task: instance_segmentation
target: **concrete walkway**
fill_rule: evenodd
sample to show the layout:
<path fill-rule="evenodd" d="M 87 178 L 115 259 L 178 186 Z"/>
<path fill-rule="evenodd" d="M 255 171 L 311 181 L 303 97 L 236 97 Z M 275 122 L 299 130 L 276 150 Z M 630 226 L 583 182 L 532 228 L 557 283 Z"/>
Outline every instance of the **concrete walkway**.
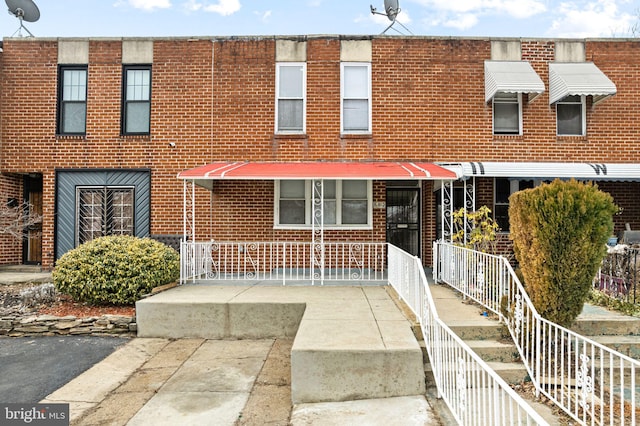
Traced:
<path fill-rule="evenodd" d="M 136 302 L 138 337 L 229 339 L 294 338 L 291 354 L 292 403 L 333 402 L 425 394 L 423 355 L 410 324 L 391 298 L 385 286 L 307 286 L 293 287 L 257 285 L 238 286 L 185 285 Z"/>
<path fill-rule="evenodd" d="M 441 424 L 424 397 L 416 396 L 334 403 L 302 404 L 291 409 L 289 384 L 286 376 L 269 377 L 268 362 L 286 364 L 286 343 L 279 348 L 270 340 L 241 340 L 237 341 L 192 339 L 169 340 L 165 339 L 137 338 L 45 399 L 43 403 L 69 403 L 71 419 L 73 425 L 247 425 L 327 425 L 350 424 L 391 425 L 434 425 Z"/>
<path fill-rule="evenodd" d="M 165 425 L 185 424 L 194 425 L 341 425 L 345 424 L 394 425 L 433 425 L 442 424 L 426 398 L 423 387 L 413 394 L 380 398 L 353 397 L 335 401 L 312 402 L 298 401 L 292 407 L 292 387 L 292 375 L 300 381 L 312 380 L 312 388 L 324 381 L 313 382 L 324 374 L 314 370 L 317 366 L 318 342 L 330 343 L 339 354 L 357 348 L 360 356 L 348 355 L 352 359 L 369 359 L 365 347 L 372 351 L 403 346 L 411 327 L 383 287 L 226 287 L 212 286 L 197 288 L 185 286 L 156 295 L 142 304 L 151 306 L 153 313 L 163 300 L 172 300 L 179 304 L 189 302 L 193 310 L 192 320 L 199 318 L 209 327 L 208 319 L 200 315 L 201 310 L 215 317 L 216 310 L 208 306 L 193 306 L 193 302 L 207 300 L 207 294 L 224 294 L 236 304 L 223 310 L 225 319 L 232 318 L 240 312 L 246 313 L 256 328 L 266 320 L 256 302 L 270 306 L 281 303 L 303 306 L 305 319 L 298 318 L 300 329 L 285 326 L 278 332 L 283 335 L 267 338 L 245 337 L 240 340 L 196 337 L 186 338 L 164 337 L 136 338 L 95 366 L 48 396 L 44 402 L 70 403 L 71 424 L 82 425 Z M 397 367 L 390 358 L 382 364 L 373 360 L 357 367 L 360 374 L 372 372 L 391 383 Z M 338 395 L 351 380 L 344 366 L 345 358 L 330 356 L 333 369 L 339 372 L 343 382 L 330 380 L 326 391 L 334 390 Z M 226 325 L 223 329 L 246 333 L 247 327 Z M 271 318 L 282 326 L 281 318 L 289 318 L 284 310 Z M 296 353 L 309 357 L 294 366 Z M 422 370 L 418 379 L 424 387 L 424 378 Z M 400 328 L 395 337 L 392 325 Z"/>

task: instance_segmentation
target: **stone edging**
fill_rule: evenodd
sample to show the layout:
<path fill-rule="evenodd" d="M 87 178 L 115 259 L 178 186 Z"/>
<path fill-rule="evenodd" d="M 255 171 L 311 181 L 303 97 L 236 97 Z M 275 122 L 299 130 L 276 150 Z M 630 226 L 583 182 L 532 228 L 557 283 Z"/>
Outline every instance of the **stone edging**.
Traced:
<path fill-rule="evenodd" d="M 28 316 L 20 315 L 9 315 L 0 318 L 0 336 L 17 337 L 29 336 L 74 335 L 115 335 L 123 337 L 135 337 L 137 330 L 137 326 L 135 316 L 105 315 L 94 317 L 78 318 L 74 316 L 33 315 Z"/>

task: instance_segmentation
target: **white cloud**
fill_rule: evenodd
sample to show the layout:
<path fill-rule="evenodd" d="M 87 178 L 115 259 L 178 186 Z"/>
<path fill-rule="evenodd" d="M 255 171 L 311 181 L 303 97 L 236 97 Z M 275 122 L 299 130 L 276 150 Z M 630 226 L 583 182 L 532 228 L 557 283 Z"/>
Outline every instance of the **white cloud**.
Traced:
<path fill-rule="evenodd" d="M 524 19 L 545 12 L 547 8 L 544 0 L 426 0 L 412 0 L 428 10 L 429 17 L 422 21 L 429 26 L 441 26 L 463 30 L 467 30 L 477 25 L 483 19 L 500 15 L 504 15 L 516 19 Z"/>
<path fill-rule="evenodd" d="M 625 12 L 619 10 L 616 1 L 612 0 L 596 0 L 585 2 L 566 2 L 559 5 L 557 13 L 558 17 L 554 20 L 548 32 L 550 36 L 559 37 L 576 37 L 580 38 L 591 37 L 610 37 L 614 35 L 627 32 L 636 19 L 635 17 Z"/>
<path fill-rule="evenodd" d="M 455 18 L 446 20 L 447 21 L 442 22 L 442 26 L 448 27 L 455 28 L 459 30 L 466 30 L 473 27 L 478 23 L 478 19 L 476 15 L 468 13 L 463 14 L 458 14 Z"/>
<path fill-rule="evenodd" d="M 185 7 L 187 10 L 192 12 L 201 10 L 207 12 L 217 13 L 223 16 L 231 15 L 240 10 L 241 5 L 239 0 L 217 0 L 217 2 L 212 2 L 196 0 L 190 0 L 185 3 Z"/>
<path fill-rule="evenodd" d="M 357 16 L 353 21 L 357 23 L 365 21 L 369 21 L 374 23 L 380 25 L 386 24 L 388 26 L 391 22 L 386 15 L 376 14 L 370 13 L 367 15 L 361 15 Z M 406 25 L 412 22 L 412 19 L 407 9 L 401 9 L 400 13 L 396 15 L 396 20 L 402 24 Z M 384 9 L 377 8 L 377 13 L 384 13 Z"/>
<path fill-rule="evenodd" d="M 545 2 L 540 0 L 458 0 L 454 1 L 448 0 L 412 0 L 415 2 L 435 11 L 457 13 L 490 14 L 503 13 L 516 18 L 529 17 L 546 11 Z"/>
<path fill-rule="evenodd" d="M 151 11 L 157 9 L 165 9 L 171 7 L 171 0 L 129 0 L 127 1 L 119 1 L 115 3 L 115 6 L 121 6 L 127 4 L 134 8 L 143 10 L 147 11 Z"/>
<path fill-rule="evenodd" d="M 253 13 L 258 16 L 259 16 L 261 20 L 265 23 L 269 22 L 272 12 L 271 10 L 268 10 L 263 12 L 261 11 L 254 11 Z"/>

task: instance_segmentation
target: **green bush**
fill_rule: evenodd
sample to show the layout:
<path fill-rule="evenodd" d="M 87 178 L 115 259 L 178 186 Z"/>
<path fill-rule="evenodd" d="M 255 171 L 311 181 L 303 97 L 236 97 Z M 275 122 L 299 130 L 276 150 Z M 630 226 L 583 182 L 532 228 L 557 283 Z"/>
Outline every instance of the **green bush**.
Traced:
<path fill-rule="evenodd" d="M 54 284 L 57 291 L 70 296 L 76 301 L 99 305 L 104 304 L 127 305 L 132 304 L 144 294 L 147 294 L 155 287 L 173 282 L 179 277 L 179 255 L 174 249 L 154 240 L 129 236 L 107 236 L 92 240 L 64 254 L 57 262 L 53 275 Z"/>
<path fill-rule="evenodd" d="M 606 243 L 613 230 L 613 216 L 617 209 L 610 195 L 599 190 L 596 185 L 573 180 L 567 181 L 556 180 L 551 183 L 513 194 L 509 200 L 510 236 L 513 241 L 514 251 L 523 275 L 525 287 L 535 307 L 542 316 L 563 326 L 570 326 L 581 311 L 590 291 L 593 279 L 606 253 Z"/>

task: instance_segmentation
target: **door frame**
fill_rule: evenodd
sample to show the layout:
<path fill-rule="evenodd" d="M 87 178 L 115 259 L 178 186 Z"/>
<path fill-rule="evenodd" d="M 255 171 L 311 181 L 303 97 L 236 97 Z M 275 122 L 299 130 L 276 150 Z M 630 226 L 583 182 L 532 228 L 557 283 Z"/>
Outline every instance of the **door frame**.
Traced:
<path fill-rule="evenodd" d="M 422 236 L 423 228 L 423 220 L 422 216 L 423 212 L 423 196 L 422 198 L 423 191 L 421 181 L 412 181 L 390 182 L 388 181 L 386 185 L 385 194 L 385 241 L 389 243 L 389 224 L 387 214 L 386 214 L 388 206 L 387 205 L 389 192 L 394 190 L 401 191 L 415 191 L 417 194 L 417 230 L 415 231 L 417 235 L 417 256 L 422 260 L 423 249 L 422 245 L 423 235 Z"/>

